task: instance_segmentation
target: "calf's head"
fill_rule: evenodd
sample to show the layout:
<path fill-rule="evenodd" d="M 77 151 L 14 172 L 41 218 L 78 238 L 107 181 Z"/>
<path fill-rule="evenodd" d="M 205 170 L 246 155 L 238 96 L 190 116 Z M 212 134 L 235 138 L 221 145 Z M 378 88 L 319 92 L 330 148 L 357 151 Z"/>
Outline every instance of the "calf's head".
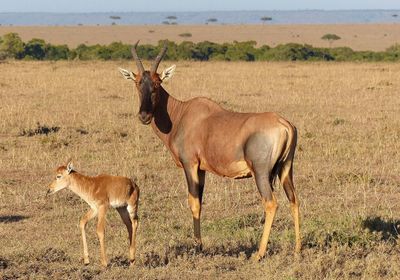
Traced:
<path fill-rule="evenodd" d="M 66 165 L 68 166 L 61 166 L 57 168 L 56 173 L 56 177 L 54 181 L 48 186 L 48 189 L 46 195 L 51 194 L 53 194 L 65 188 L 69 187 L 71 182 L 71 178 L 70 173 L 74 172 L 72 163 L 71 161 Z"/>
<path fill-rule="evenodd" d="M 143 124 L 150 124 L 153 117 L 154 111 L 158 103 L 159 99 L 161 83 L 172 76 L 176 66 L 174 65 L 164 70 L 161 75 L 157 73 L 157 69 L 167 50 L 167 45 L 165 44 L 153 63 L 150 71 L 145 70 L 142 63 L 137 54 L 136 49 L 138 42 L 137 42 L 132 49 L 132 54 L 139 72 L 136 74 L 130 71 L 120 68 L 119 70 L 125 79 L 134 81 L 139 95 L 139 101 L 140 103 L 138 117 Z"/>

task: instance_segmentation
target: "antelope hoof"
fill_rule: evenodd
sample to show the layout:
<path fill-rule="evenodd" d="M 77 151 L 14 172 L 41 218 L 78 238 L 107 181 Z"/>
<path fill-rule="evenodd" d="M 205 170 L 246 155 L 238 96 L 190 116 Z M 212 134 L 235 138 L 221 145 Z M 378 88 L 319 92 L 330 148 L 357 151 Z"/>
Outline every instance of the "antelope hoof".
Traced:
<path fill-rule="evenodd" d="M 260 262 L 260 260 L 265 256 L 261 256 L 258 252 L 256 253 L 254 253 L 252 257 L 252 260 L 255 262 Z"/>
<path fill-rule="evenodd" d="M 101 265 L 105 268 L 107 268 L 108 264 L 106 261 L 101 261 Z"/>
<path fill-rule="evenodd" d="M 89 265 L 90 261 L 89 262 L 89 258 L 85 257 L 84 260 L 84 265 Z"/>
<path fill-rule="evenodd" d="M 196 241 L 194 245 L 195 252 L 198 253 L 202 252 L 203 248 L 202 243 L 197 241 Z"/>
<path fill-rule="evenodd" d="M 132 269 L 135 265 L 136 260 L 134 259 L 132 260 L 130 260 L 130 267 L 132 267 Z"/>

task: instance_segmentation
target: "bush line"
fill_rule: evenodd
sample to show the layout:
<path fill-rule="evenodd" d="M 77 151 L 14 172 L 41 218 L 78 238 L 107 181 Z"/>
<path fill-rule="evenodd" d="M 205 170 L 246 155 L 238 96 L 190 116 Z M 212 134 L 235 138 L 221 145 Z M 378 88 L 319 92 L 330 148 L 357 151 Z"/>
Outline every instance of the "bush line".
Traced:
<path fill-rule="evenodd" d="M 396 44 L 390 47 L 385 51 L 376 52 L 372 51 L 355 51 L 348 47 L 324 48 L 317 48 L 310 45 L 293 43 L 282 44 L 272 47 L 265 45 L 257 48 L 255 41 L 238 42 L 218 44 L 206 41 L 196 43 L 185 41 L 178 44 L 168 40 L 168 50 L 165 59 L 170 60 L 219 61 L 329 61 L 400 61 L 400 44 Z M 108 45 L 89 45 L 81 44 L 75 48 L 70 48 L 66 45 L 53 45 L 41 39 L 33 39 L 25 43 L 21 39 L 17 33 L 9 33 L 0 37 L 0 59 L 45 60 L 110 60 L 131 59 L 131 45 L 120 42 L 114 42 Z M 137 51 L 140 57 L 145 60 L 151 60 L 155 58 L 165 41 L 160 41 L 156 46 L 147 44 L 138 46 Z"/>

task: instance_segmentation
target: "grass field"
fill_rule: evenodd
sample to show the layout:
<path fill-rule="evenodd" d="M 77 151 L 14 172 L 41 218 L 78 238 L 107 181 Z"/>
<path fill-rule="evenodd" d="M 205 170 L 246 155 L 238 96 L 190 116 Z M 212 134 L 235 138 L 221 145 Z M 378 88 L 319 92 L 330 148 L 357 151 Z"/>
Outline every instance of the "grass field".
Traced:
<path fill-rule="evenodd" d="M 184 100 L 197 96 L 207 96 L 229 109 L 239 111 L 277 111 L 297 126 L 299 133 L 298 147 L 295 162 L 295 181 L 301 205 L 303 252 L 298 256 L 294 256 L 294 231 L 288 202 L 281 187 L 276 187 L 279 207 L 271 235 L 267 257 L 257 264 L 249 258 L 257 249 L 262 230 L 262 210 L 259 195 L 252 179 L 230 180 L 207 174 L 202 222 L 204 251 L 196 255 L 192 249 L 192 219 L 187 204 L 187 190 L 183 172 L 175 166 L 168 152 L 149 127 L 141 125 L 137 117 L 138 99 L 132 85 L 120 76 L 117 67 L 136 69 L 133 62 L 8 62 L 0 63 L 0 279 L 185 279 L 398 279 L 400 275 L 400 243 L 397 235 L 400 230 L 400 64 L 370 63 L 209 63 L 178 62 L 176 75 L 164 86 L 173 96 Z M 99 249 L 94 222 L 90 223 L 87 230 L 91 265 L 83 266 L 79 220 L 89 207 L 67 189 L 46 199 L 46 187 L 54 177 L 53 169 L 72 157 L 77 170 L 90 175 L 105 173 L 135 177 L 141 189 L 139 216 L 137 263 L 134 269 L 128 267 L 128 243 L 126 230 L 116 211 L 110 211 L 107 218 L 106 244 L 110 267 L 103 271 L 99 262 Z M 169 65 L 161 63 L 160 70 Z"/>
<path fill-rule="evenodd" d="M 238 41 L 247 41 L 252 40 L 257 42 L 259 46 L 265 44 L 274 47 L 280 44 L 291 43 L 310 44 L 316 47 L 337 47 L 342 46 L 349 47 L 355 50 L 363 50 L 382 51 L 395 44 L 400 42 L 400 24 L 329 24 L 287 25 L 263 25 L 174 25 L 112 26 L 0 26 L 0 36 L 10 32 L 17 32 L 25 42 L 35 38 L 41 38 L 53 44 L 66 44 L 73 48 L 82 43 L 91 45 L 98 44 L 109 44 L 117 41 L 134 44 L 139 38 L 142 44 L 157 44 L 159 40 L 168 39 L 175 42 L 190 41 L 194 42 L 209 41 L 219 43 Z M 325 40 L 320 39 L 323 35 L 329 33 L 335 33 L 342 38 L 331 45 Z M 190 37 L 185 37 L 181 34 L 190 34 Z"/>

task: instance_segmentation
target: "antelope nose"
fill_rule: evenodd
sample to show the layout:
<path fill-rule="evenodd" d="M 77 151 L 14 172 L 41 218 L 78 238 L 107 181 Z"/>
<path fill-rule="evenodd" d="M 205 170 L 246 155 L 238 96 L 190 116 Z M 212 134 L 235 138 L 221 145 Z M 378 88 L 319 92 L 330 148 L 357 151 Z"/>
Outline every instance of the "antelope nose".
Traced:
<path fill-rule="evenodd" d="M 144 111 L 143 111 L 141 112 L 140 112 L 138 116 L 140 120 L 143 124 L 149 124 L 151 121 L 152 115 Z"/>

